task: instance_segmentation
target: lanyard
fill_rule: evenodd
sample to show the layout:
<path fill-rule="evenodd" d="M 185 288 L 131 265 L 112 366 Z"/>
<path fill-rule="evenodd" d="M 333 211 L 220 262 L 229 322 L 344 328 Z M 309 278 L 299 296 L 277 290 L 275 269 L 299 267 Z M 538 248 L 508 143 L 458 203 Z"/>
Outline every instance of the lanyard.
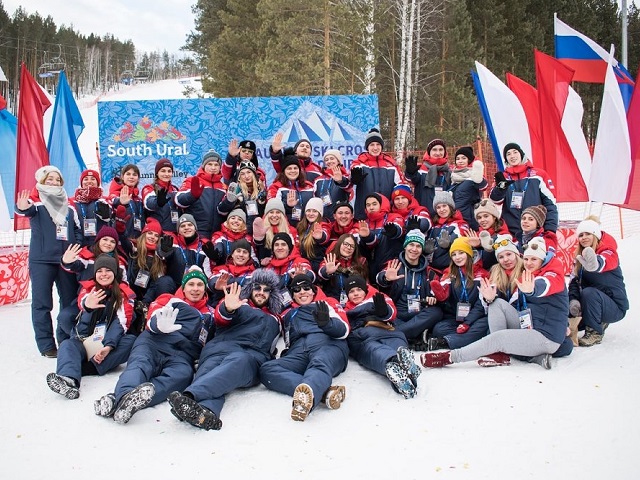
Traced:
<path fill-rule="evenodd" d="M 469 303 L 468 294 L 466 284 L 466 277 L 463 275 L 461 275 L 461 279 L 462 289 L 461 297 L 460 299 L 462 302 Z"/>
<path fill-rule="evenodd" d="M 190 266 L 185 251 L 181 246 L 178 246 L 184 260 L 185 266 L 185 270 L 184 271 L 186 272 Z M 199 239 L 197 250 L 196 249 L 195 263 L 193 264 L 197 264 L 201 249 L 202 243 Z"/>

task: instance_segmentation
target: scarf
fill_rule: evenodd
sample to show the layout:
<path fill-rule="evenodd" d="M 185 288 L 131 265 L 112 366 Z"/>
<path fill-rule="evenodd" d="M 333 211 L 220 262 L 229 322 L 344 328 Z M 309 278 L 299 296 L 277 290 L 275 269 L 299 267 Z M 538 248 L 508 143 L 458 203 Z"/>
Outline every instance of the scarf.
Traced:
<path fill-rule="evenodd" d="M 87 187 L 85 188 L 80 188 L 76 189 L 74 196 L 75 201 L 79 203 L 89 203 L 93 201 L 97 200 L 102 197 L 103 193 L 102 188 L 98 187 Z"/>
<path fill-rule="evenodd" d="M 471 178 L 471 168 L 466 167 L 459 169 L 454 169 L 451 173 L 451 182 L 455 184 L 460 183 Z"/>
<path fill-rule="evenodd" d="M 67 224 L 68 210 L 68 200 L 66 192 L 62 186 L 50 186 L 39 184 L 35 184 L 40 198 L 46 209 L 50 215 L 53 221 L 57 226 L 61 226 Z"/>

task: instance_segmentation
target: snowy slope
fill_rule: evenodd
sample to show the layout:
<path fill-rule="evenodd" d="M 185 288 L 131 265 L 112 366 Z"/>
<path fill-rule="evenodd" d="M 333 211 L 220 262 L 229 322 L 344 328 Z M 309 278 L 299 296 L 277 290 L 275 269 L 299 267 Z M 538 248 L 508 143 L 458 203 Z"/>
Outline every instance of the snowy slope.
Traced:
<path fill-rule="evenodd" d="M 639 268 L 633 267 L 640 242 L 637 237 L 620 241 L 620 254 L 631 304 L 626 319 L 608 329 L 602 346 L 576 349 L 569 358 L 554 360 L 553 370 L 514 361 L 510 367 L 483 369 L 471 363 L 422 372 L 417 398 L 405 400 L 393 392 L 387 380 L 352 363 L 333 383 L 347 386 L 347 399 L 339 410 L 331 411 L 321 406 L 302 424 L 289 419 L 291 398 L 257 387 L 229 395 L 221 415 L 223 430 L 206 432 L 181 423 L 170 414 L 167 403 L 137 413 L 127 426 L 93 415 L 93 401 L 113 389 L 121 369 L 101 378 L 83 378 L 80 399 L 71 401 L 49 391 L 45 381 L 46 374 L 55 370 L 55 361 L 38 356 L 31 327 L 29 303 L 0 307 L 0 352 L 2 393 L 0 397 L 0 450 L 3 478 L 30 479 L 198 478 L 303 478 L 396 479 L 459 478 L 636 479 L 635 456 L 640 440 L 640 417 L 637 412 L 640 359 L 640 333 L 635 323 L 640 291 Z M 182 88 L 175 80 L 153 85 L 143 85 L 109 98 L 178 98 Z M 81 138 L 85 158 L 94 154 L 97 137 L 97 116 L 94 106 L 83 111 L 87 127 Z"/>

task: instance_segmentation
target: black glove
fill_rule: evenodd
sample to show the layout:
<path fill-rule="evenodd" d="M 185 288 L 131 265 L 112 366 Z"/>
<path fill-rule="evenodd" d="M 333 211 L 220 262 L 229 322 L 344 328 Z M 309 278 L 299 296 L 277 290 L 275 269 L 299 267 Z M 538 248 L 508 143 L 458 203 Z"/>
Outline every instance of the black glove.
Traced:
<path fill-rule="evenodd" d="M 143 302 L 144 301 L 136 300 L 134 304 L 134 311 L 139 315 L 145 318 L 147 314 L 148 310 L 148 305 Z"/>
<path fill-rule="evenodd" d="M 99 200 L 96 204 L 95 211 L 96 216 L 108 223 L 111 219 L 111 215 L 112 211 L 110 206 L 106 203 Z"/>
<path fill-rule="evenodd" d="M 418 158 L 419 157 L 411 155 L 413 156 L 408 156 L 405 160 L 405 170 L 407 174 L 413 174 L 417 172 L 419 168 L 418 165 Z"/>
<path fill-rule="evenodd" d="M 497 188 L 501 189 L 502 190 L 506 190 L 510 185 L 514 183 L 514 181 L 512 180 L 507 180 L 503 172 L 501 171 L 497 171 L 494 176 L 495 181 Z"/>
<path fill-rule="evenodd" d="M 374 312 L 374 316 L 385 318 L 388 314 L 388 306 L 382 293 L 378 292 L 373 296 Z"/>
<path fill-rule="evenodd" d="M 316 308 L 313 314 L 314 319 L 319 327 L 322 328 L 326 326 L 330 322 L 329 309 L 328 304 L 324 301 L 317 301 L 316 304 Z"/>
<path fill-rule="evenodd" d="M 211 242 L 207 242 L 202 244 L 202 250 L 205 254 L 213 263 L 217 263 L 220 257 L 219 251 L 216 249 L 215 245 Z"/>
<path fill-rule="evenodd" d="M 388 223 L 384 225 L 382 233 L 386 236 L 388 237 L 392 237 L 396 236 L 397 232 L 397 226 L 391 223 Z"/>
<path fill-rule="evenodd" d="M 158 208 L 162 208 L 163 206 L 167 204 L 168 200 L 167 195 L 167 190 L 164 188 L 160 188 L 157 193 L 156 196 Z"/>
<path fill-rule="evenodd" d="M 407 223 L 406 222 L 406 227 L 407 231 L 410 231 L 416 229 L 420 230 L 420 221 L 418 217 L 414 215 L 409 217 Z"/>
<path fill-rule="evenodd" d="M 362 167 L 357 167 L 351 170 L 351 180 L 352 184 L 357 185 L 359 185 L 368 175 L 368 173 L 363 171 Z"/>
<path fill-rule="evenodd" d="M 162 257 L 167 256 L 172 253 L 173 249 L 173 238 L 169 235 L 161 235 L 160 242 L 158 254 Z"/>
<path fill-rule="evenodd" d="M 436 244 L 435 239 L 431 238 L 427 239 L 425 243 L 424 252 L 428 255 L 432 253 L 436 250 Z"/>

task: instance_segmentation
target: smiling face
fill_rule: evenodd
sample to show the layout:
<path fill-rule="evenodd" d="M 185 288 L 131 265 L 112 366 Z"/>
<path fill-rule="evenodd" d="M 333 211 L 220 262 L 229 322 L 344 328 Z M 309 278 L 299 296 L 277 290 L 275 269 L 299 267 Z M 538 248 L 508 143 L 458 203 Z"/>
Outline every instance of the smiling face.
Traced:
<path fill-rule="evenodd" d="M 51 186 L 61 186 L 62 184 L 62 180 L 60 175 L 56 172 L 50 172 L 45 179 L 44 184 L 44 185 Z"/>
<path fill-rule="evenodd" d="M 523 232 L 527 233 L 535 231 L 539 228 L 535 219 L 532 215 L 526 213 L 521 216 L 521 228 Z"/>
<path fill-rule="evenodd" d="M 186 238 L 188 238 L 193 237 L 196 233 L 196 229 L 195 225 L 191 222 L 185 221 L 180 224 L 179 229 L 179 234 Z"/>
<path fill-rule="evenodd" d="M 241 217 L 234 215 L 230 216 L 227 220 L 227 225 L 230 230 L 235 233 L 240 232 L 246 230 L 246 226 L 244 221 L 243 221 Z"/>
<path fill-rule="evenodd" d="M 501 267 L 505 270 L 511 270 L 516 267 L 517 261 L 517 256 L 515 252 L 509 251 L 503 251 L 498 254 L 497 259 Z"/>
<path fill-rule="evenodd" d="M 83 178 L 81 186 L 82 188 L 97 187 L 98 187 L 98 183 L 97 178 L 92 175 L 88 175 Z"/>
<path fill-rule="evenodd" d="M 201 300 L 204 296 L 206 287 L 204 282 L 200 279 L 196 278 L 192 278 L 184 285 L 183 290 L 184 296 L 189 302 L 195 303 Z"/>
<path fill-rule="evenodd" d="M 579 234 L 578 239 L 580 245 L 584 248 L 589 247 L 593 247 L 595 243 L 596 239 L 595 235 L 592 234 L 587 232 L 583 232 Z"/>
<path fill-rule="evenodd" d="M 283 240 L 277 240 L 273 242 L 272 249 L 273 254 L 276 259 L 282 259 L 287 257 L 290 253 L 288 244 Z"/>
<path fill-rule="evenodd" d="M 349 290 L 349 291 L 347 295 L 349 300 L 350 301 L 356 305 L 358 305 L 363 302 L 366 296 L 366 294 L 364 290 L 363 290 L 359 287 L 354 287 Z"/>
<path fill-rule="evenodd" d="M 116 247 L 117 243 L 117 241 L 111 237 L 105 236 L 100 239 L 98 243 L 99 250 L 103 253 L 109 253 L 114 251 Z"/>
<path fill-rule="evenodd" d="M 381 154 L 382 150 L 382 145 L 378 142 L 373 141 L 369 144 L 367 148 L 368 153 L 374 156 L 377 156 Z"/>
<path fill-rule="evenodd" d="M 250 252 L 243 248 L 236 248 L 231 255 L 231 257 L 235 265 L 240 266 L 247 265 L 250 259 Z"/>
<path fill-rule="evenodd" d="M 397 209 L 402 210 L 407 209 L 409 205 L 409 199 L 402 195 L 397 195 L 393 200 L 394 205 Z"/>
<path fill-rule="evenodd" d="M 252 291 L 251 299 L 255 306 L 259 308 L 266 306 L 270 297 L 271 291 L 271 287 L 266 285 L 254 284 Z"/>
<path fill-rule="evenodd" d="M 300 290 L 298 291 L 292 290 L 292 297 L 295 302 L 300 305 L 306 305 L 310 304 L 313 300 L 315 294 L 314 293 L 312 288 L 310 284 L 304 284 L 296 288 Z"/>
<path fill-rule="evenodd" d="M 316 221 L 320 218 L 320 214 L 317 210 L 313 209 L 307 209 L 305 212 L 305 216 L 308 222 L 312 223 Z"/>
<path fill-rule="evenodd" d="M 98 284 L 103 287 L 106 287 L 112 284 L 115 278 L 115 275 L 113 271 L 105 267 L 102 267 L 95 272 L 95 279 Z"/>
<path fill-rule="evenodd" d="M 543 261 L 543 260 L 535 256 L 524 256 L 523 258 L 525 270 L 529 272 L 534 272 L 540 269 L 542 265 Z"/>
<path fill-rule="evenodd" d="M 436 159 L 444 158 L 446 153 L 446 149 L 441 145 L 436 145 L 431 148 L 429 155 L 430 157 Z"/>
<path fill-rule="evenodd" d="M 486 212 L 481 212 L 476 215 L 476 219 L 478 223 L 483 230 L 487 230 L 494 226 L 495 220 L 496 220 L 494 216 Z"/>
<path fill-rule="evenodd" d="M 123 173 L 122 177 L 122 181 L 126 186 L 131 187 L 136 187 L 138 183 L 139 179 L 139 176 L 137 172 L 133 169 L 128 169 L 127 171 Z"/>
<path fill-rule="evenodd" d="M 335 155 L 329 154 L 324 157 L 325 168 L 326 167 L 330 169 L 339 165 L 339 161 Z"/>
<path fill-rule="evenodd" d="M 417 242 L 409 242 L 404 249 L 405 253 L 405 260 L 409 263 L 413 265 L 417 264 L 422 254 L 423 248 L 421 244 Z"/>
<path fill-rule="evenodd" d="M 456 250 L 451 253 L 451 258 L 454 264 L 457 266 L 461 268 L 465 266 L 468 257 L 466 253 L 460 250 Z"/>
<path fill-rule="evenodd" d="M 352 238 L 346 238 L 341 245 L 339 249 L 339 253 L 341 257 L 348 259 L 352 257 L 355 251 L 356 245 Z"/>
<path fill-rule="evenodd" d="M 168 167 L 163 167 L 158 171 L 157 175 L 158 179 L 162 181 L 167 183 L 171 182 L 172 177 L 173 173 L 173 169 L 172 168 L 167 166 Z"/>
<path fill-rule="evenodd" d="M 437 205 L 436 206 L 436 210 L 435 208 L 437 215 L 441 218 L 447 218 L 451 215 L 452 211 L 450 205 L 449 205 L 445 203 L 441 203 Z"/>
<path fill-rule="evenodd" d="M 348 226 L 353 220 L 354 216 L 350 208 L 345 206 L 344 207 L 340 207 L 335 211 L 334 216 L 336 222 L 339 226 L 344 227 Z"/>
<path fill-rule="evenodd" d="M 466 156 L 462 154 L 458 154 L 455 159 L 455 166 L 458 168 L 464 168 L 468 166 L 469 164 L 469 160 Z"/>
<path fill-rule="evenodd" d="M 506 153 L 506 157 L 507 163 L 511 166 L 519 165 L 522 161 L 522 157 L 520 153 L 517 149 L 509 149 Z"/>
<path fill-rule="evenodd" d="M 285 177 L 289 180 L 291 181 L 295 181 L 298 179 L 300 171 L 299 167 L 296 165 L 288 165 L 284 170 Z"/>
<path fill-rule="evenodd" d="M 159 234 L 153 231 L 149 231 L 145 232 L 145 241 L 150 244 L 153 245 L 157 244 L 159 240 L 160 236 Z"/>
<path fill-rule="evenodd" d="M 283 215 L 281 211 L 276 209 L 271 209 L 267 214 L 267 219 L 270 225 L 274 226 L 278 225 L 282 221 Z"/>

